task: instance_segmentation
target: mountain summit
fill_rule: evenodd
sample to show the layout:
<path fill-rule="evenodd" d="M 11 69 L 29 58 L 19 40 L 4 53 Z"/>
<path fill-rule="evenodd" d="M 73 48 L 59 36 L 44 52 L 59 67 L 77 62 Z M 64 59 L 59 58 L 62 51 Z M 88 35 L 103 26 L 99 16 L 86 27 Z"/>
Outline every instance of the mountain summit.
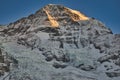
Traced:
<path fill-rule="evenodd" d="M 36 13 L 20 19 L 15 22 L 11 23 L 6 27 L 0 27 L 0 80 L 120 80 L 120 34 L 113 34 L 111 30 L 108 28 L 101 22 L 93 18 L 88 17 L 78 11 L 70 9 L 61 5 L 56 5 L 50 4 L 46 6 L 37 11 Z"/>
<path fill-rule="evenodd" d="M 96 25 L 98 25 L 104 28 L 106 28 L 104 24 L 101 23 L 101 22 L 94 19 L 90 18 L 86 16 L 80 12 L 75 10 L 73 10 L 69 8 L 65 7 L 61 5 L 52 4 L 48 4 L 50 5 L 47 5 L 39 10 L 34 14 L 32 14 L 27 17 L 22 18 L 18 20 L 17 21 L 12 23 L 8 25 L 9 29 L 7 30 L 2 31 L 8 33 L 8 35 L 13 35 L 17 33 L 26 33 L 31 31 L 32 28 L 32 30 L 38 28 L 39 24 L 40 25 L 51 28 L 59 28 L 63 26 L 76 26 L 74 25 L 78 26 L 83 25 L 86 23 L 87 25 L 87 22 L 90 26 L 90 24 L 93 25 L 91 24 L 96 23 Z"/>
<path fill-rule="evenodd" d="M 65 19 L 70 18 L 70 20 L 75 21 L 86 20 L 90 19 L 78 11 L 70 9 L 60 5 L 54 5 L 50 4 L 46 6 L 43 8 L 43 9 L 47 15 L 47 16 L 52 27 L 58 27 L 59 26 L 59 22 L 62 21 L 63 24 L 66 24 L 67 22 L 67 20 Z"/>
<path fill-rule="evenodd" d="M 41 14 L 41 12 L 45 13 L 46 16 L 47 14 L 47 19 L 51 26 L 52 27 L 57 27 L 61 25 L 62 24 L 67 24 L 67 20 L 76 21 L 74 22 L 82 20 L 86 20 L 90 19 L 78 11 L 70 9 L 66 7 L 60 5 L 56 5 L 50 4 L 44 7 L 39 11 L 38 10 L 36 14 Z"/>

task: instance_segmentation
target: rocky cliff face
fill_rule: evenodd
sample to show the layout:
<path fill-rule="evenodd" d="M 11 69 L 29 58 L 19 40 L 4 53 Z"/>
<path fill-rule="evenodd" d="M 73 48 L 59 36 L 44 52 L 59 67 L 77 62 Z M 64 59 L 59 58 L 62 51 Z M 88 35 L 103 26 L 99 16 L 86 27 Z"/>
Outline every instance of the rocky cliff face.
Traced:
<path fill-rule="evenodd" d="M 21 19 L 15 22 L 8 25 L 7 28 L 0 30 L 0 45 L 2 50 L 7 53 L 7 56 L 10 56 L 11 64 L 6 68 L 10 71 L 0 70 L 3 72 L 0 78 L 6 80 L 119 80 L 120 78 L 120 34 L 112 34 L 112 31 L 108 28 L 101 22 L 93 18 L 90 18 L 86 16 L 80 12 L 65 7 L 60 5 L 56 5 L 50 4 L 37 11 L 36 13 L 29 16 Z M 5 58 L 1 57 L 0 60 L 0 63 L 4 63 L 6 62 L 1 62 Z"/>

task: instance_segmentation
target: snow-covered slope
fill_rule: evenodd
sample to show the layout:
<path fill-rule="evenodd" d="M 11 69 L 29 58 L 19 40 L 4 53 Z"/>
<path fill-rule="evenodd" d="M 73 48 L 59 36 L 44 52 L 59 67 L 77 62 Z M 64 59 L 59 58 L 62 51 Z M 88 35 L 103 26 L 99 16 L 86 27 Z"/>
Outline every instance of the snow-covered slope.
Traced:
<path fill-rule="evenodd" d="M 3 65 L 2 66 L 2 68 L 0 65 L 0 79 L 3 80 L 119 80 L 120 78 L 120 34 L 112 34 L 112 31 L 108 28 L 101 22 L 93 18 L 90 18 L 86 16 L 80 12 L 65 7 L 60 5 L 57 5 L 49 4 L 36 12 L 36 13 L 29 16 L 21 19 L 13 23 L 9 24 L 7 28 L 0 30 L 0 50 L 1 48 L 0 57 L 0 64 L 8 64 L 7 65 L 7 69 L 10 71 L 5 70 Z M 8 59 L 7 63 L 6 63 L 5 59 Z M 2 54 L 7 54 L 5 55 Z M 1 74 L 2 71 L 2 76 Z"/>

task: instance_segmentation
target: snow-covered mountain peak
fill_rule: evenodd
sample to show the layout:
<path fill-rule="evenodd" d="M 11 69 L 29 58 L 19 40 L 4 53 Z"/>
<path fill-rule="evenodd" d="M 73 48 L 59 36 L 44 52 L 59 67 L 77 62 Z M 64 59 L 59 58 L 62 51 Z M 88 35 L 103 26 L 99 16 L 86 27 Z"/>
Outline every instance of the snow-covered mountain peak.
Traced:
<path fill-rule="evenodd" d="M 1 27 L 0 28 L 0 80 L 120 80 L 120 34 L 112 34 L 112 31 L 108 28 L 101 22 L 97 20 L 94 18 L 89 18 L 87 17 L 83 14 L 79 12 L 60 5 L 58 5 L 50 4 L 46 6 L 37 11 L 36 13 L 24 18 L 17 20 L 17 21 L 10 24 L 6 27 L 5 28 Z"/>
<path fill-rule="evenodd" d="M 37 14 L 41 13 L 42 11 L 46 13 L 48 20 L 52 28 L 53 27 L 58 27 L 62 25 L 60 24 L 65 24 L 63 25 L 67 24 L 68 20 L 67 22 L 68 19 L 74 22 L 76 22 L 82 20 L 88 20 L 89 18 L 80 12 L 76 10 L 73 10 L 69 8 L 65 7 L 61 5 L 50 4 L 48 5 L 47 5 L 38 11 L 37 10 Z"/>

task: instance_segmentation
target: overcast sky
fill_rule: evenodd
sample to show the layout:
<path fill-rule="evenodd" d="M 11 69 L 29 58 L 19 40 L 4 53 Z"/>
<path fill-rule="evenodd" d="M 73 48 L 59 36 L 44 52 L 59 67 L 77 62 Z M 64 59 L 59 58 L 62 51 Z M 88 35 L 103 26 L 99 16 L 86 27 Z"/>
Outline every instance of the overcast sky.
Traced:
<path fill-rule="evenodd" d="M 21 18 L 29 15 L 36 12 L 38 10 L 44 6 L 48 4 L 61 4 L 67 7 L 81 11 L 81 12 L 90 17 L 93 17 L 101 21 L 107 25 L 107 27 L 111 28 L 114 33 L 120 33 L 120 18 L 119 20 L 120 16 L 120 0 L 0 0 L 0 24 L 10 24 L 8 23 L 13 22 Z"/>

